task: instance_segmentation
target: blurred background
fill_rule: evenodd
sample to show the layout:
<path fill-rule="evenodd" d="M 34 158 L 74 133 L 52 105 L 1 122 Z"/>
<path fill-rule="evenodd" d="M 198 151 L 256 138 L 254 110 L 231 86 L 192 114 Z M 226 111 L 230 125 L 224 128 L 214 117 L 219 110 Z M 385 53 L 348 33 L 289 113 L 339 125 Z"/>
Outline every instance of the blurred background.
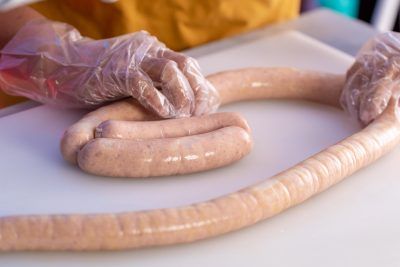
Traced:
<path fill-rule="evenodd" d="M 319 7 L 325 7 L 350 17 L 357 18 L 371 24 L 372 26 L 381 31 L 386 31 L 390 30 L 399 31 L 400 29 L 399 14 L 400 0 L 302 0 L 301 12 L 306 12 Z"/>

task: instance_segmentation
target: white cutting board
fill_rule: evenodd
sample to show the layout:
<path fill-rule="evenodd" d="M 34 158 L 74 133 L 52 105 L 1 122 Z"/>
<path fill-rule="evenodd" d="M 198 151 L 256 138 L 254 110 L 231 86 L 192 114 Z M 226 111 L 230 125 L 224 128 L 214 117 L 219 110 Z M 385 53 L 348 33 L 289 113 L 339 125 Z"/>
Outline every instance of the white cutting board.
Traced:
<path fill-rule="evenodd" d="M 254 132 L 255 146 L 251 154 L 241 161 L 229 167 L 193 175 L 140 179 L 118 179 L 88 175 L 63 161 L 59 153 L 58 144 L 63 131 L 80 117 L 82 113 L 41 106 L 0 119 L 0 216 L 23 214 L 56 213 L 113 212 L 177 206 L 205 200 L 229 193 L 267 178 L 285 169 L 358 130 L 358 125 L 344 113 L 336 109 L 315 104 L 286 101 L 261 101 L 235 104 L 220 110 L 240 112 L 247 118 Z M 0 266 L 14 267 L 19 266 L 155 266 L 382 266 L 400 266 L 400 148 L 395 152 L 322 194 L 273 218 L 238 232 L 190 244 L 119 252 L 64 253 L 0 253 Z M 200 63 L 206 73 L 249 66 L 287 66 L 341 73 L 351 64 L 352 58 L 297 32 L 284 32 L 199 58 Z"/>

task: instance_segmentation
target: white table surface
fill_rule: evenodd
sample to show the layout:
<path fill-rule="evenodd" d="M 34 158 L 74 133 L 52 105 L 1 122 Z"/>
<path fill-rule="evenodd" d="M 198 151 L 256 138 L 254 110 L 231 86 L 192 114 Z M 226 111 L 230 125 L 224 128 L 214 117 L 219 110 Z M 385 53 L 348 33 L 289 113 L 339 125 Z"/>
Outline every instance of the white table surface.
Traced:
<path fill-rule="evenodd" d="M 342 112 L 334 108 L 302 102 L 278 101 L 257 101 L 237 104 L 225 107 L 223 111 L 239 111 L 247 118 L 253 130 L 256 144 L 254 151 L 239 163 L 221 169 L 193 175 L 136 180 L 116 179 L 88 175 L 62 161 L 58 148 L 59 139 L 64 129 L 80 116 L 79 112 L 72 112 L 41 106 L 0 119 L 0 145 L 3 149 L 0 153 L 0 216 L 37 213 L 96 212 L 136 210 L 163 207 L 172 207 L 204 200 L 234 191 L 264 179 L 296 163 L 358 130 L 358 126 Z M 396 206 L 400 201 L 398 190 L 400 185 L 398 160 L 400 156 L 400 148 L 394 152 L 325 192 L 292 209 L 256 225 L 234 233 L 190 244 L 119 252 L 66 253 L 30 252 L 0 254 L 0 266 L 160 266 L 379 266 L 400 266 L 400 209 Z M 288 66 L 342 73 L 353 60 L 348 56 L 296 32 L 285 32 L 199 58 L 207 73 L 225 69 L 252 66 Z"/>

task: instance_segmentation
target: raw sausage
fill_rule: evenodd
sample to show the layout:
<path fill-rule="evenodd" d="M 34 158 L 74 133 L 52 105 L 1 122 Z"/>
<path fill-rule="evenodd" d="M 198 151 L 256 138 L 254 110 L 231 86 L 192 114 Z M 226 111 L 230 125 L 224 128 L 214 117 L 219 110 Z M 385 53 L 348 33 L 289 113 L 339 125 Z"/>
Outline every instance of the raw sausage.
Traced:
<path fill-rule="evenodd" d="M 360 169 L 370 164 L 390 151 L 400 143 L 400 115 L 398 111 L 398 99 L 392 98 L 388 107 L 380 117 L 364 129 L 357 133 L 280 173 L 257 184 L 227 195 L 203 202 L 181 207 L 132 212 L 93 214 L 43 215 L 29 215 L 4 217 L 0 219 L 0 251 L 33 250 L 119 250 L 190 242 L 223 234 L 248 226 L 275 215 L 306 200 L 314 195 L 323 191 Z"/>
<path fill-rule="evenodd" d="M 400 142 L 400 127 L 399 100 L 397 96 L 392 96 L 386 109 L 379 117 L 361 131 L 318 153 L 290 168 L 257 184 L 227 195 L 203 202 L 181 207 L 132 212 L 95 214 L 38 215 L 0 217 L 0 251 L 23 250 L 108 250 L 127 249 L 190 242 L 230 232 L 253 224 L 277 214 L 290 207 L 294 206 L 323 191 L 360 169 L 370 164 L 395 148 Z M 284 69 L 253 69 L 256 71 L 245 70 L 247 76 L 233 75 L 231 71 L 214 75 L 209 80 L 219 89 L 223 103 L 233 102 L 242 99 L 273 98 L 294 98 L 313 101 L 338 106 L 340 92 L 343 86 L 344 76 L 313 73 Z M 85 122 L 84 126 L 76 126 L 77 132 L 82 131 L 86 132 L 79 141 L 75 141 L 74 148 L 67 149 L 68 153 L 65 157 L 75 161 L 76 154 L 84 144 L 94 138 L 94 129 L 100 122 L 112 118 L 102 110 L 96 120 Z M 258 78 L 260 73 L 270 71 L 291 74 L 282 80 L 282 87 L 264 80 L 256 80 L 257 84 L 252 84 L 251 77 Z M 116 113 L 114 119 L 121 119 L 124 110 L 112 110 L 116 107 L 129 107 L 127 102 L 110 105 L 109 109 Z M 147 119 L 144 114 L 139 112 L 129 117 L 136 120 Z M 290 78 L 296 79 L 298 83 L 291 82 Z M 308 77 L 312 82 L 308 82 L 304 75 Z M 290 86 L 284 87 L 287 80 Z M 229 78 L 236 80 L 233 84 Z M 322 87 L 317 91 L 317 85 Z M 231 125 L 220 130 L 228 129 Z M 282 89 L 276 93 L 277 88 Z"/>
<path fill-rule="evenodd" d="M 101 108 L 89 114 L 73 126 L 65 133 L 61 143 L 61 150 L 65 159 L 73 163 L 77 163 L 81 169 L 93 174 L 120 177 L 134 177 L 163 176 L 175 174 L 186 174 L 224 166 L 240 159 L 251 151 L 252 140 L 249 134 L 250 128 L 244 118 L 236 113 L 220 113 L 198 117 L 159 121 L 125 121 L 125 119 L 133 119 L 138 120 L 155 118 L 145 114 L 144 110 L 132 107 L 125 109 L 127 104 L 118 103 Z M 123 120 L 110 120 L 110 118 L 118 118 Z M 140 140 L 126 140 L 128 139 L 142 139 Z"/>
<path fill-rule="evenodd" d="M 214 74 L 207 78 L 218 90 L 222 104 L 227 104 L 235 101 L 272 98 L 300 99 L 338 106 L 340 93 L 344 83 L 344 75 L 339 75 L 286 68 L 250 68 L 239 70 L 227 71 Z M 150 135 L 154 133 L 158 136 L 160 130 L 153 129 L 164 125 L 157 122 L 148 125 L 153 130 L 137 131 L 136 127 L 141 125 L 134 122 L 118 122 L 114 120 L 131 121 L 156 120 L 155 116 L 150 115 L 138 105 L 132 105 L 133 100 L 126 100 L 99 109 L 90 113 L 77 123 L 70 127 L 63 136 L 61 143 L 61 151 L 65 159 L 70 162 L 76 164 L 77 152 L 97 134 L 97 137 L 104 137 L 112 132 L 109 138 L 115 138 L 119 135 L 143 134 Z M 191 130 L 195 132 L 203 132 L 203 125 L 214 119 L 204 116 L 200 118 L 190 118 L 185 125 L 190 125 Z M 181 129 L 175 127 L 180 121 L 171 120 L 167 123 L 172 126 L 168 128 L 172 131 L 180 131 Z M 228 122 L 229 118 L 223 118 L 217 123 L 221 123 L 220 128 Z M 111 129 L 118 126 L 118 132 Z"/>
<path fill-rule="evenodd" d="M 143 177 L 173 175 L 198 172 L 221 167 L 238 160 L 250 152 L 252 145 L 252 141 L 250 135 L 242 128 L 235 126 L 230 126 L 209 132 L 190 136 L 160 139 L 139 140 L 133 139 L 96 138 L 88 142 L 78 154 L 78 163 L 80 168 L 85 171 L 93 174 L 117 177 Z"/>
<path fill-rule="evenodd" d="M 136 121 L 110 120 L 103 122 L 95 129 L 95 137 L 100 138 L 138 139 L 151 139 L 162 138 L 181 137 L 205 133 L 225 127 L 232 126 L 237 126 L 242 128 L 246 131 L 250 133 L 251 130 L 246 121 L 240 114 L 229 112 L 223 112 L 207 115 L 209 116 L 203 116 L 170 120 L 154 121 Z"/>
<path fill-rule="evenodd" d="M 114 103 L 114 104 L 102 107 L 84 116 L 81 120 L 70 127 L 64 134 L 61 140 L 60 149 L 64 159 L 72 164 L 76 164 L 77 154 L 80 149 L 88 142 L 93 139 L 96 126 L 105 121 L 112 119 L 112 118 L 122 120 L 153 120 L 157 117 L 148 113 L 132 99 L 130 99 Z"/>
<path fill-rule="evenodd" d="M 221 105 L 239 101 L 266 99 L 291 99 L 311 101 L 334 106 L 340 107 L 339 100 L 341 92 L 341 88 L 343 88 L 346 76 L 335 74 L 289 68 L 246 68 L 242 69 L 221 72 L 210 75 L 207 78 L 218 90 L 221 100 Z"/>

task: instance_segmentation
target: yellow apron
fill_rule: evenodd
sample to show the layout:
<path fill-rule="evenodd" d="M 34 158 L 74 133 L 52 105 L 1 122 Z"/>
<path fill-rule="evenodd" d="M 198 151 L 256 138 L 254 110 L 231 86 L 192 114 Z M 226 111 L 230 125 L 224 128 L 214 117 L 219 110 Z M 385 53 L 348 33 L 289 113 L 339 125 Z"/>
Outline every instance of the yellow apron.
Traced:
<path fill-rule="evenodd" d="M 156 36 L 170 48 L 177 51 L 243 32 L 269 24 L 283 21 L 294 18 L 298 15 L 299 11 L 300 0 L 152 0 L 148 1 L 142 0 L 120 0 L 114 3 L 104 3 L 99 0 L 49 0 L 30 5 L 35 9 L 50 19 L 66 22 L 76 27 L 83 35 L 98 39 L 107 38 L 141 30 L 145 30 Z M 9 101 L 1 98 L 5 96 L 0 95 L 0 106 L 17 100 L 11 97 Z"/>

